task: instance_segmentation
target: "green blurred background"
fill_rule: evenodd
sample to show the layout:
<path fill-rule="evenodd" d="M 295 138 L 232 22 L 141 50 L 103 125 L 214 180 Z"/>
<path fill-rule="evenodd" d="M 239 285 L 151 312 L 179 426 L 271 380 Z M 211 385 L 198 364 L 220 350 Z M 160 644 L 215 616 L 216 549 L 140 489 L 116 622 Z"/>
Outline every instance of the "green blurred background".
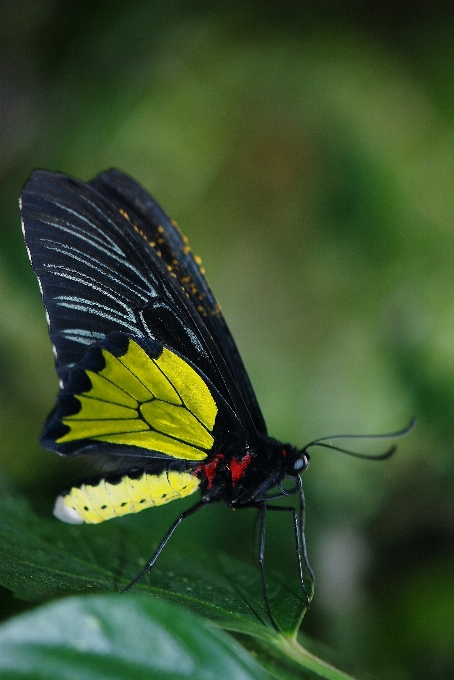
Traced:
<path fill-rule="evenodd" d="M 39 293 L 21 239 L 17 201 L 22 186 L 34 166 L 63 171 L 86 180 L 113 165 L 136 177 L 180 224 L 202 261 L 244 358 L 273 436 L 300 445 L 329 434 L 383 432 L 400 429 L 416 414 L 419 428 L 400 445 L 398 455 L 384 463 L 368 463 L 323 450 L 313 452 L 311 467 L 304 477 L 308 506 L 308 545 L 319 583 L 303 629 L 335 649 L 341 661 L 379 678 L 451 680 L 454 676 L 454 96 L 454 10 L 451 2 L 307 1 L 214 2 L 182 0 L 152 2 L 14 0 L 0 2 L 0 433 L 0 488 L 25 493 L 37 513 L 47 517 L 59 488 L 75 480 L 75 466 L 40 448 L 38 438 L 44 418 L 52 406 L 58 386 Z M 217 507 L 188 523 L 171 549 L 191 551 L 191 541 L 239 555 L 253 539 L 253 516 Z M 271 517 L 267 554 L 271 565 L 282 570 L 294 568 L 291 530 L 284 531 L 285 517 Z M 158 536 L 176 513 L 175 507 L 147 515 Z M 0 607 L 3 618 L 18 606 L 3 591 Z"/>

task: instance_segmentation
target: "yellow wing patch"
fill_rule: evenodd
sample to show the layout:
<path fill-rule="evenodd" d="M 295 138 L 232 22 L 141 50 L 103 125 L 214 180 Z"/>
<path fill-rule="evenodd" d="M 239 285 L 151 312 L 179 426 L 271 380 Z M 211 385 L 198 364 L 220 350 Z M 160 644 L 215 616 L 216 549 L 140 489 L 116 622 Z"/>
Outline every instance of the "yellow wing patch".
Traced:
<path fill-rule="evenodd" d="M 189 364 L 168 349 L 164 348 L 160 357 L 156 359 L 156 363 L 176 389 L 189 410 L 210 430 L 213 429 L 217 411 L 216 405 L 207 386 L 203 380 L 192 368 Z"/>
<path fill-rule="evenodd" d="M 91 389 L 75 396 L 81 406 L 78 413 L 64 417 L 62 421 L 70 430 L 55 442 L 59 444 L 84 439 L 92 439 L 122 445 L 137 446 L 186 460 L 203 460 L 215 442 L 212 435 L 218 408 L 206 383 L 186 361 L 165 347 L 158 358 L 153 359 L 131 338 L 124 356 L 117 357 L 107 350 L 101 349 L 106 366 L 97 373 L 90 370 L 85 371 L 91 382 Z"/>
<path fill-rule="evenodd" d="M 60 504 L 61 499 L 69 511 L 74 511 L 81 521 L 91 524 L 96 524 L 112 518 L 131 513 L 136 513 L 149 507 L 160 505 L 185 497 L 195 492 L 200 484 L 200 479 L 187 472 L 165 471 L 158 475 L 143 473 L 137 480 L 126 475 L 118 483 L 113 484 L 103 479 L 96 485 L 84 484 L 80 487 L 73 487 L 69 493 L 57 500 L 56 509 Z M 64 521 L 70 521 L 61 509 L 56 512 L 58 517 Z"/>

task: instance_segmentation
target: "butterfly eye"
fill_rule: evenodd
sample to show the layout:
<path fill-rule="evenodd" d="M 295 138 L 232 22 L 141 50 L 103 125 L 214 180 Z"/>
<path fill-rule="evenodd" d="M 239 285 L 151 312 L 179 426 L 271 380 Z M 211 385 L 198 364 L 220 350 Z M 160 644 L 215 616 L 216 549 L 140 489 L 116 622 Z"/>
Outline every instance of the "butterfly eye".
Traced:
<path fill-rule="evenodd" d="M 304 453 L 302 457 L 297 459 L 294 464 L 294 470 L 299 472 L 302 471 L 308 467 L 309 463 L 309 457 L 305 454 Z"/>

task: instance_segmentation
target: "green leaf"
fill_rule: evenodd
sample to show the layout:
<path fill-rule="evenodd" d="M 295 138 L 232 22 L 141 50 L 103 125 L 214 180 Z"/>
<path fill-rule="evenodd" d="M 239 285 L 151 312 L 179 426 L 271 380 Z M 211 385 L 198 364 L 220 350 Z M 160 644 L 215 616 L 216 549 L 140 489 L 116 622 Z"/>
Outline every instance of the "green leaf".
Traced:
<path fill-rule="evenodd" d="M 260 663 L 266 669 L 270 672 L 272 676 L 281 680 L 293 680 L 300 679 L 315 680 L 315 678 L 323 678 L 327 680 L 354 680 L 352 676 L 345 673 L 315 655 L 305 648 L 295 639 L 278 634 L 273 635 L 249 636 L 234 634 L 235 638 L 239 640 L 243 645 Z"/>
<path fill-rule="evenodd" d="M 72 597 L 43 606 L 31 612 L 19 616 L 0 627 L 0 675 L 4 678 L 14 677 L 77 680 L 84 678 L 92 680 L 111 678 L 130 680 L 151 678 L 171 680 L 185 678 L 197 680 L 209 680 L 233 678 L 240 680 L 263 679 L 269 677 L 240 645 L 210 622 L 167 602 L 141 596 L 103 595 L 105 596 Z"/>
<path fill-rule="evenodd" d="M 151 543 L 147 523 L 121 520 L 96 526 L 69 526 L 53 519 L 45 520 L 34 516 L 24 503 L 13 499 L 3 498 L 0 502 L 0 583 L 22 598 L 32 600 L 83 592 L 121 592 L 140 571 L 155 548 Z M 191 555 L 180 555 L 169 549 L 165 550 L 153 570 L 135 586 L 134 591 L 148 592 L 182 602 L 191 609 L 213 619 L 244 625 L 271 626 L 265 609 L 259 572 L 257 567 L 239 562 L 224 556 L 201 553 L 191 546 Z M 268 579 L 268 591 L 272 611 L 283 632 L 293 634 L 297 629 L 305 609 L 298 582 L 290 585 L 271 574 Z"/>
<path fill-rule="evenodd" d="M 204 616 L 235 635 L 275 678 L 283 679 L 323 677 L 332 680 L 345 680 L 349 677 L 311 654 L 300 646 L 295 638 L 305 607 L 298 582 L 287 584 L 284 579 L 274 574 L 266 575 L 271 609 L 281 632 L 276 631 L 266 613 L 258 568 L 232 559 L 226 556 L 198 554 L 191 545 L 191 555 L 180 555 L 169 549 L 164 552 L 150 574 L 140 581 L 134 590 L 176 602 L 195 613 Z M 44 520 L 35 516 L 24 502 L 5 496 L 0 500 L 0 584 L 8 588 L 18 597 L 36 601 L 69 594 L 120 591 L 140 572 L 155 547 L 150 545 L 148 524 L 135 517 L 95 526 L 69 526 L 52 519 Z M 133 594 L 129 593 L 113 598 L 118 611 L 124 602 L 125 616 L 129 616 L 129 599 Z"/>

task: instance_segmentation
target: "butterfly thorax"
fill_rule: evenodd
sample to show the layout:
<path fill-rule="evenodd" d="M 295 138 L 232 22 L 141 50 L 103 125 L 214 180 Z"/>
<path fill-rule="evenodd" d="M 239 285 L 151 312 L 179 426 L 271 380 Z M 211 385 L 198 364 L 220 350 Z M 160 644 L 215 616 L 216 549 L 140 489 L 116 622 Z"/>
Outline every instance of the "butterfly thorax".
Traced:
<path fill-rule="evenodd" d="M 231 451 L 227 446 L 208 461 L 201 463 L 194 468 L 193 474 L 200 479 L 200 487 L 203 498 L 208 502 L 224 501 L 228 505 L 237 507 L 254 505 L 260 501 L 271 488 L 279 484 L 287 477 L 296 477 L 309 465 L 309 457 L 306 452 L 300 451 L 288 444 L 284 444 L 272 438 L 261 436 L 254 447 L 245 447 L 240 453 Z"/>

